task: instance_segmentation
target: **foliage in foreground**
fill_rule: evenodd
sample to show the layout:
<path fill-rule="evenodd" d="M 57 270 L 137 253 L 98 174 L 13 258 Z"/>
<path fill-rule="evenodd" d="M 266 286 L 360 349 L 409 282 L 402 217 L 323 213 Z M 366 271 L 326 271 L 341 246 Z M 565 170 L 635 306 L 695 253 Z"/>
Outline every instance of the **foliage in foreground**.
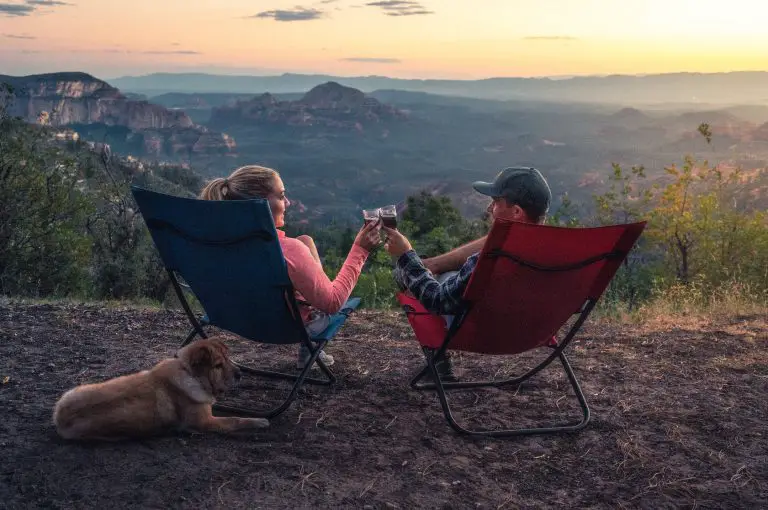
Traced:
<path fill-rule="evenodd" d="M 33 126 L 6 114 L 0 100 L 0 294 L 37 297 L 76 297 L 88 299 L 164 299 L 168 282 L 148 233 L 132 199 L 129 188 L 131 182 L 176 194 L 196 192 L 202 182 L 195 174 L 182 167 L 145 167 L 140 163 L 115 158 L 96 144 L 56 141 L 56 130 L 41 126 Z"/>
<path fill-rule="evenodd" d="M 147 231 L 129 192 L 130 182 L 173 194 L 194 195 L 202 188 L 202 178 L 182 166 L 147 165 L 116 159 L 97 145 L 75 142 L 57 143 L 51 128 L 30 125 L 7 115 L 0 106 L 0 295 L 163 301 L 168 296 L 169 283 Z M 621 316 L 654 306 L 672 310 L 710 309 L 714 307 L 737 307 L 754 302 L 757 307 L 768 302 L 768 216 L 758 203 L 768 185 L 768 175 L 764 170 L 749 173 L 723 165 L 713 165 L 688 155 L 680 165 L 669 166 L 665 177 L 650 183 L 642 166 L 627 168 L 615 163 L 608 178 L 608 191 L 594 197 L 594 213 L 587 217 L 577 215 L 566 194 L 547 222 L 568 227 L 648 220 L 647 231 L 629 257 L 601 301 L 599 312 L 605 316 Z M 438 255 L 487 233 L 488 219 L 466 220 L 447 198 L 424 193 L 409 197 L 399 225 L 422 257 Z M 334 277 L 353 242 L 357 230 L 344 223 L 321 226 L 296 225 L 287 229 L 289 235 L 308 233 L 314 237 L 329 276 Z M 391 275 L 393 263 L 382 249 L 371 256 L 355 291 L 368 308 L 394 307 L 395 284 Z M 711 141 L 707 128 L 699 130 Z"/>

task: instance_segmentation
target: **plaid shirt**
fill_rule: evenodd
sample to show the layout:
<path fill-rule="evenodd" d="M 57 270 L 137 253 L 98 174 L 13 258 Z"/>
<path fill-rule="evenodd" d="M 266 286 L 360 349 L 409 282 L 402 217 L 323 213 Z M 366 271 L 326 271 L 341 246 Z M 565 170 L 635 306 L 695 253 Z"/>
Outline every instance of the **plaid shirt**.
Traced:
<path fill-rule="evenodd" d="M 479 257 L 479 253 L 470 256 L 458 272 L 446 278 L 442 283 L 437 281 L 429 270 L 425 268 L 415 251 L 411 250 L 402 255 L 397 261 L 394 273 L 395 280 L 402 289 L 408 289 L 429 312 L 446 315 L 457 313 L 461 307 L 463 293 L 475 268 Z"/>

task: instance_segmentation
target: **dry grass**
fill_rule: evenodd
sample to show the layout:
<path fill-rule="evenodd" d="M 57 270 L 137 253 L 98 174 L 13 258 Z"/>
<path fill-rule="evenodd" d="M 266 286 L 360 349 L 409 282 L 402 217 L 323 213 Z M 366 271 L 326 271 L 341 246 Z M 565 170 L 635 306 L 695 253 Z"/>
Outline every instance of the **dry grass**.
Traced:
<path fill-rule="evenodd" d="M 626 306 L 615 306 L 607 310 L 601 310 L 599 305 L 592 319 L 604 323 L 647 325 L 656 323 L 668 326 L 683 321 L 697 321 L 702 324 L 718 320 L 759 315 L 768 315 L 768 291 L 756 289 L 747 284 L 739 282 L 731 282 L 714 289 L 697 283 L 687 284 L 676 284 L 656 292 L 652 298 L 629 313 Z"/>

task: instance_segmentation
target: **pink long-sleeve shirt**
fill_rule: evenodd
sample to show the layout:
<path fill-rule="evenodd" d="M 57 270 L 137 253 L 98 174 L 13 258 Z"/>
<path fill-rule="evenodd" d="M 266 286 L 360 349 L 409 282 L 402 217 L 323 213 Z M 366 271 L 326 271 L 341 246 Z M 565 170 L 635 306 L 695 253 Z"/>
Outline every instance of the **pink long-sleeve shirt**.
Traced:
<path fill-rule="evenodd" d="M 335 279 L 331 281 L 325 273 L 320 263 L 314 259 L 308 247 L 300 241 L 286 236 L 283 231 L 277 230 L 283 254 L 287 264 L 288 274 L 299 299 L 309 302 L 313 308 L 330 314 L 337 313 L 348 299 L 359 278 L 362 268 L 369 254 L 367 250 L 355 244 L 350 251 L 344 263 Z M 300 305 L 301 317 L 306 323 L 310 314 L 310 306 Z"/>

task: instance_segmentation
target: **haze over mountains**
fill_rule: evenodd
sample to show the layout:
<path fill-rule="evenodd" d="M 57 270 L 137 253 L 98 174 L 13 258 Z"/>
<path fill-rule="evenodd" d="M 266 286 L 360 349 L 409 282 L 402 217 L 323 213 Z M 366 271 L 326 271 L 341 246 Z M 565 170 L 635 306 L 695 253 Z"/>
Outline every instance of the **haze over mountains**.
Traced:
<path fill-rule="evenodd" d="M 110 144 L 115 152 L 155 160 L 186 163 L 205 177 L 223 176 L 242 164 L 261 164 L 279 169 L 292 197 L 307 207 L 293 212 L 306 219 L 356 218 L 361 208 L 402 201 L 408 195 L 423 190 L 449 195 L 466 215 L 477 215 L 487 205 L 484 198 L 471 191 L 471 181 L 490 178 L 501 168 L 514 165 L 536 166 L 546 174 L 556 196 L 567 192 L 573 201 L 589 204 L 592 194 L 602 190 L 612 163 L 646 166 L 650 179 L 664 179 L 664 167 L 681 160 L 686 153 L 751 171 L 768 167 L 768 106 L 738 102 L 730 106 L 707 104 L 673 104 L 676 96 L 645 90 L 659 100 L 655 106 L 633 105 L 626 94 L 639 93 L 639 89 L 611 87 L 612 78 L 588 78 L 598 91 L 605 86 L 619 102 L 583 100 L 500 100 L 442 95 L 420 91 L 383 89 L 367 92 L 330 80 L 299 91 L 288 90 L 321 78 L 291 75 L 288 82 L 275 81 L 274 90 L 183 92 L 205 83 L 174 77 L 175 88 L 158 95 L 139 87 L 123 89 L 83 73 L 55 73 L 44 75 L 0 78 L 15 87 L 10 110 L 31 123 L 45 122 L 78 133 L 81 138 Z M 701 75 L 703 85 L 687 91 L 701 96 L 713 80 L 732 81 L 747 76 L 742 73 L 718 76 Z M 714 136 L 710 146 L 696 130 L 701 123 L 708 123 Z M 532 94 L 547 98 L 553 89 L 529 87 L 534 81 L 521 80 Z M 392 84 L 388 79 L 366 78 L 370 86 Z M 578 83 L 564 80 L 547 82 L 553 88 Z M 481 82 L 450 82 L 447 86 L 477 85 Z M 716 103 L 738 93 L 726 89 Z M 670 76 L 649 77 L 647 82 L 670 80 Z M 750 79 L 763 78 L 767 73 L 751 73 Z M 220 81 L 218 87 L 235 87 Z"/>
<path fill-rule="evenodd" d="M 608 103 L 631 105 L 641 105 L 667 103 L 709 103 L 715 105 L 738 104 L 768 104 L 768 72 L 734 72 L 730 73 L 679 73 L 642 76 L 614 75 L 602 77 L 577 77 L 560 79 L 546 78 L 492 78 L 481 80 L 432 80 L 398 79 L 379 76 L 345 77 L 323 75 L 285 74 L 277 76 L 236 76 L 193 73 L 185 74 L 159 73 L 142 76 L 129 76 L 110 79 L 110 83 L 124 91 L 155 95 L 171 92 L 201 92 L 252 93 L 269 92 L 275 94 L 304 92 L 319 84 L 331 81 L 366 92 L 385 89 L 499 100 L 521 100 L 530 101 Z"/>

